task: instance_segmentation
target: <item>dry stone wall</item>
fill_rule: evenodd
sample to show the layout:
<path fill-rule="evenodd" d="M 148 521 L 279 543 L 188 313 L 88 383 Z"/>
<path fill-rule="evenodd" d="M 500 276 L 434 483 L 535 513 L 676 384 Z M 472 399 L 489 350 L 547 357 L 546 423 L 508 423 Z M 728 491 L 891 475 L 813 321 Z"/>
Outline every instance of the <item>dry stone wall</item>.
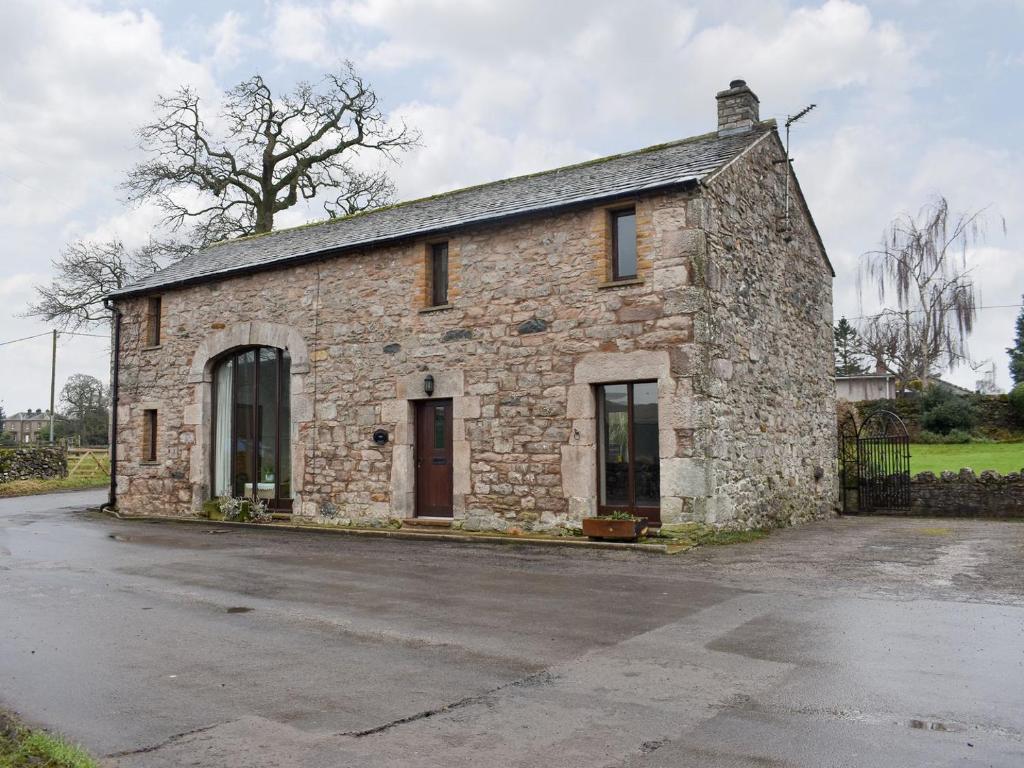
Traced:
<path fill-rule="evenodd" d="M 938 476 L 931 472 L 920 473 L 911 480 L 912 514 L 945 517 L 969 517 L 1024 518 L 1024 470 L 1003 474 L 990 470 L 982 471 L 979 475 L 970 469 L 964 469 L 959 472 L 945 471 Z"/>
<path fill-rule="evenodd" d="M 54 446 L 32 446 L 0 450 L 0 483 L 24 479 L 43 479 L 67 476 L 67 458 L 63 448 Z"/>

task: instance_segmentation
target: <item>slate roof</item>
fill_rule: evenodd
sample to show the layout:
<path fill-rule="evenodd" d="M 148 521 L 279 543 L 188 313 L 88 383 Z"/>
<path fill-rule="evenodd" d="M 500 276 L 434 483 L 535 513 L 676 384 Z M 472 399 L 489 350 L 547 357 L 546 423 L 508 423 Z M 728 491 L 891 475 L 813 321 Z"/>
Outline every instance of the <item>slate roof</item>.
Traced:
<path fill-rule="evenodd" d="M 111 294 L 111 297 L 124 297 L 196 282 L 205 282 L 235 273 L 272 268 L 292 262 L 434 233 L 501 218 L 557 209 L 578 204 L 695 182 L 719 169 L 774 126 L 774 121 L 765 121 L 746 133 L 721 137 L 713 133 L 544 172 L 494 182 L 395 205 L 365 213 L 265 234 L 240 238 L 215 244 Z"/>

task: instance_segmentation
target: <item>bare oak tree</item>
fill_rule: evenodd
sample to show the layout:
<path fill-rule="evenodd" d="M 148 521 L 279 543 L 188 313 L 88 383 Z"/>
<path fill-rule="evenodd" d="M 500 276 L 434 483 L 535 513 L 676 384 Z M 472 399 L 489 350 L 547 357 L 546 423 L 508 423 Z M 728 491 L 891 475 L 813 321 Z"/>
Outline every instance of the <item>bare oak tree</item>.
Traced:
<path fill-rule="evenodd" d="M 389 160 L 418 142 L 418 134 L 404 125 L 390 126 L 381 113 L 376 95 L 348 62 L 337 73 L 328 75 L 317 87 L 303 81 L 290 93 L 275 97 L 260 75 L 255 76 L 230 89 L 215 120 L 206 122 L 198 95 L 188 86 L 156 102 L 157 120 L 140 128 L 141 145 L 155 157 L 132 168 L 124 184 L 130 202 L 155 201 L 167 214 L 165 222 L 173 228 L 192 226 L 191 239 L 199 246 L 229 237 L 272 231 L 276 214 L 326 192 L 336 197 L 324 205 L 330 215 L 348 214 L 387 203 L 394 191 L 384 171 L 369 171 L 353 162 L 362 153 L 373 152 Z"/>
<path fill-rule="evenodd" d="M 880 249 L 863 255 L 858 280 L 858 290 L 862 297 L 865 288 L 875 288 L 879 301 L 889 306 L 862 322 L 860 332 L 866 353 L 883 363 L 904 385 L 918 379 L 924 387 L 939 371 L 970 361 L 967 340 L 974 327 L 977 311 L 976 289 L 967 264 L 968 249 L 983 239 L 985 234 L 983 210 L 953 215 L 945 198 L 939 197 L 922 208 L 917 217 L 903 215 L 889 224 Z"/>
<path fill-rule="evenodd" d="M 36 287 L 36 301 L 29 305 L 26 315 L 54 323 L 62 330 L 74 331 L 84 327 L 92 327 L 109 322 L 109 314 L 102 306 L 103 298 L 113 291 L 124 287 L 130 283 L 185 255 L 192 250 L 190 245 L 166 241 L 152 241 L 145 246 L 134 250 L 127 249 L 121 240 L 102 241 L 78 241 L 70 243 L 52 263 L 54 276 L 49 284 Z"/>
<path fill-rule="evenodd" d="M 61 391 L 60 398 L 64 416 L 73 427 L 82 444 L 103 444 L 107 442 L 108 430 L 108 408 L 109 394 L 106 388 L 100 380 L 87 374 L 75 374 L 70 376 Z"/>

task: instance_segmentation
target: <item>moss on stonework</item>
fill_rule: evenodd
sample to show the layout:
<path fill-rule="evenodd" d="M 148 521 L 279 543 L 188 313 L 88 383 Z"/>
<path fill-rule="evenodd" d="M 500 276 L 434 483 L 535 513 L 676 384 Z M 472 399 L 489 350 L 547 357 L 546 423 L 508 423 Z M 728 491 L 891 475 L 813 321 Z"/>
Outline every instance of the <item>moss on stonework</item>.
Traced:
<path fill-rule="evenodd" d="M 690 547 L 723 545 L 755 541 L 769 535 L 770 529 L 766 528 L 757 528 L 746 530 L 732 530 L 717 528 L 701 523 L 666 524 L 659 530 L 648 537 L 651 541 L 662 541 L 676 545 L 686 545 Z"/>
<path fill-rule="evenodd" d="M 403 201 L 372 209 L 334 218 L 309 222 L 291 227 L 273 230 L 269 232 L 251 234 L 210 244 L 210 248 L 229 243 L 252 240 L 288 232 L 292 232 L 320 226 L 328 226 L 393 209 L 447 198 L 464 193 L 498 185 L 591 166 L 626 157 L 637 156 L 675 146 L 704 141 L 718 137 L 717 131 L 711 132 L 679 140 L 662 143 L 627 152 L 600 157 L 585 161 L 518 176 L 506 178 L 465 187 L 415 199 Z M 775 120 L 766 120 L 759 123 L 762 128 L 769 130 L 775 127 Z"/>

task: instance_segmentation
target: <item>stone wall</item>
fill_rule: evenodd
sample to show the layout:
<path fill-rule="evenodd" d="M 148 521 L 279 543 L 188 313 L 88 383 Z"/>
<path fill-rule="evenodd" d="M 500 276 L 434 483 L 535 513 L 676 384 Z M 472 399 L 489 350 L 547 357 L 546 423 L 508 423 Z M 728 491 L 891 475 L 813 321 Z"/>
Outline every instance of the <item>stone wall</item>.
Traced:
<path fill-rule="evenodd" d="M 970 469 L 963 469 L 958 473 L 947 471 L 937 476 L 931 472 L 920 473 L 912 478 L 912 514 L 934 516 L 967 517 L 1024 518 L 1024 470 L 1003 475 L 989 469 L 977 475 Z"/>
<path fill-rule="evenodd" d="M 63 448 L 47 446 L 31 446 L 0 450 L 0 483 L 24 479 L 43 479 L 67 476 L 67 458 Z"/>
<path fill-rule="evenodd" d="M 209 492 L 212 372 L 218 353 L 239 345 L 262 344 L 288 349 L 292 357 L 292 456 L 295 514 L 317 522 L 376 521 L 413 515 L 413 402 L 424 397 L 422 383 L 427 372 L 436 380 L 435 397 L 453 398 L 454 502 L 456 519 L 472 527 L 541 529 L 570 525 L 596 509 L 596 432 L 594 384 L 616 381 L 658 381 L 662 521 L 704 520 L 733 526 L 800 519 L 830 508 L 829 489 L 810 480 L 816 466 L 829 466 L 834 453 L 832 396 L 819 382 L 831 380 L 831 310 L 828 268 L 803 237 L 779 246 L 775 233 L 757 235 L 762 219 L 716 227 L 716 259 L 708 263 L 705 228 L 722 210 L 706 211 L 700 194 L 675 190 L 616 203 L 637 205 L 639 280 L 608 284 L 609 208 L 598 206 L 461 230 L 449 237 L 452 283 L 448 308 L 425 307 L 428 239 L 166 292 L 161 347 L 144 348 L 145 298 L 123 300 L 117 475 L 120 508 L 133 513 L 175 515 L 198 511 Z M 723 201 L 739 188 L 771 174 L 766 151 L 718 192 Z M 143 410 L 158 410 L 157 463 L 140 460 Z M 756 247 L 727 252 L 721 244 L 732 229 Z M 819 415 L 829 411 L 828 441 L 819 440 Z M 372 443 L 372 431 L 385 428 L 392 438 L 384 446 Z M 743 215 L 761 199 L 741 195 Z"/>
<path fill-rule="evenodd" d="M 707 512 L 702 517 L 718 524 L 733 522 L 747 526 L 794 522 L 833 513 L 838 502 L 834 474 L 836 448 L 831 269 L 815 235 L 795 178 L 791 178 L 789 223 L 785 222 L 785 154 L 775 133 L 767 135 L 710 181 L 707 194 L 708 258 L 703 270 L 708 291 L 706 310 L 698 316 L 698 341 L 705 341 L 703 360 L 695 361 L 694 387 L 699 399 L 707 398 L 706 432 L 696 435 L 698 443 L 707 443 L 709 456 Z"/>

